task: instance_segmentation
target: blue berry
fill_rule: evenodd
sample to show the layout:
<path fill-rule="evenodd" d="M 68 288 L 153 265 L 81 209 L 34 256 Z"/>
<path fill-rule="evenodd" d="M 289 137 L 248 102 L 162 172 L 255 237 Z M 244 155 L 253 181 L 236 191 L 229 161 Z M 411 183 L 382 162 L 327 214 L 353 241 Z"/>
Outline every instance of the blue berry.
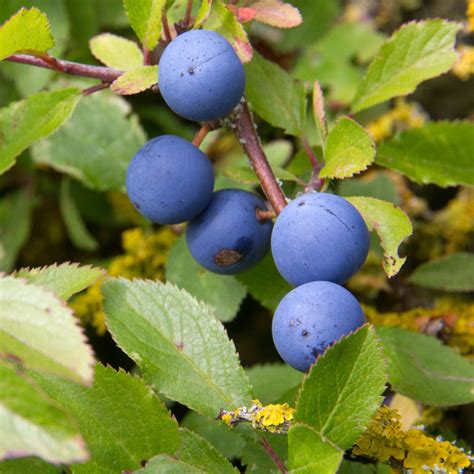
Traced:
<path fill-rule="evenodd" d="M 244 93 L 245 83 L 245 74 L 242 64 L 229 42 L 222 36 L 216 32 L 205 30 L 193 30 L 180 35 L 167 46 L 162 55 L 159 64 L 158 80 L 161 93 L 168 106 L 177 114 L 190 120 L 201 121 L 214 120 L 228 115 L 239 102 Z"/>
<path fill-rule="evenodd" d="M 271 220 L 259 221 L 256 212 L 257 208 L 266 210 L 265 203 L 257 196 L 249 192 L 237 189 L 226 189 L 214 193 L 209 204 L 204 211 L 187 226 L 186 237 L 189 249 L 194 258 L 200 265 L 213 272 L 223 274 L 233 274 L 244 271 L 262 259 L 269 249 L 272 226 Z"/>
<path fill-rule="evenodd" d="M 369 235 L 367 227 L 362 217 L 355 207 L 342 197 L 326 193 L 305 193 L 286 206 L 276 220 L 273 231 L 271 244 L 274 261 L 281 275 L 292 285 L 296 286 L 312 281 L 330 281 L 341 284 L 353 275 L 362 265 L 366 259 L 369 247 Z"/>
<path fill-rule="evenodd" d="M 207 156 L 191 143 L 179 137 L 171 135 L 164 135 L 151 140 L 138 151 L 129 164 L 126 179 L 126 187 L 129 198 L 138 211 L 145 217 L 154 222 L 162 224 L 173 224 L 183 222 L 191 219 L 198 215 L 205 207 L 211 198 L 214 184 L 214 175 L 212 166 Z"/>
<path fill-rule="evenodd" d="M 292 367 L 303 372 L 307 372 L 318 356 L 324 352 L 326 348 L 342 337 L 347 335 L 365 323 L 365 318 L 361 307 L 357 300 L 348 290 L 334 283 L 325 281 L 316 281 L 307 283 L 292 290 L 282 299 L 276 310 L 272 323 L 272 333 L 275 346 L 283 360 Z"/>

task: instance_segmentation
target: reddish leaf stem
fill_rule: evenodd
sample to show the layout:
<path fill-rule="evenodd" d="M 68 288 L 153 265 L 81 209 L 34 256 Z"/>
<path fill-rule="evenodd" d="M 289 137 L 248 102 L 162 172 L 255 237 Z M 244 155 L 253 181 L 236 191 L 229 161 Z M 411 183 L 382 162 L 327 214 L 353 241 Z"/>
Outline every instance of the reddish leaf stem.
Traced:
<path fill-rule="evenodd" d="M 188 0 L 185 14 L 184 19 L 184 24 L 187 29 L 190 25 L 191 21 L 191 16 L 193 4 L 193 0 Z"/>
<path fill-rule="evenodd" d="M 302 143 L 305 150 L 311 162 L 313 169 L 311 180 L 309 184 L 306 188 L 306 190 L 320 190 L 324 183 L 323 179 L 319 178 L 319 173 L 321 169 L 321 165 L 318 160 L 306 137 L 302 137 Z"/>
<path fill-rule="evenodd" d="M 287 474 L 288 471 L 286 469 L 283 462 L 282 461 L 277 454 L 273 449 L 270 444 L 266 438 L 263 437 L 261 438 L 262 444 L 268 454 L 279 470 L 282 474 Z"/>
<path fill-rule="evenodd" d="M 196 147 L 200 146 L 207 135 L 212 129 L 211 125 L 207 122 L 205 122 L 201 127 L 199 131 L 196 134 L 192 142 Z"/>
<path fill-rule="evenodd" d="M 143 48 L 143 63 L 145 66 L 151 64 L 151 52 L 148 48 L 144 47 Z"/>
<path fill-rule="evenodd" d="M 261 184 L 262 188 L 276 213 L 278 215 L 287 204 L 286 198 L 269 164 L 261 145 L 260 140 L 255 128 L 250 110 L 245 100 L 242 105 L 241 110 L 235 125 L 235 133 L 250 160 L 254 170 Z"/>
<path fill-rule="evenodd" d="M 171 42 L 173 38 L 172 37 L 171 32 L 169 26 L 168 20 L 165 11 L 162 18 L 163 30 L 166 42 Z"/>
<path fill-rule="evenodd" d="M 104 82 L 100 83 L 90 87 L 83 90 L 82 91 L 82 95 L 87 96 L 92 94 L 96 92 L 110 87 L 110 83 L 107 83 Z"/>

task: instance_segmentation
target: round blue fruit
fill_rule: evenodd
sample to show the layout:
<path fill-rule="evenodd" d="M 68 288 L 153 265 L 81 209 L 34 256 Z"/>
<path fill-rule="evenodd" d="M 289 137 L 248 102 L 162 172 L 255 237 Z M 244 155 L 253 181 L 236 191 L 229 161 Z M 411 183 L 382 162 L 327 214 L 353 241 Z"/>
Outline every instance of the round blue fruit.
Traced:
<path fill-rule="evenodd" d="M 145 217 L 154 222 L 162 224 L 174 224 L 190 220 L 199 214 L 205 207 L 211 199 L 214 183 L 214 175 L 212 166 L 207 156 L 191 143 L 179 137 L 171 135 L 164 135 L 151 140 L 138 151 L 129 164 L 126 177 L 126 187 L 129 198 L 137 210 Z"/>
<path fill-rule="evenodd" d="M 369 233 L 363 218 L 354 206 L 342 197 L 333 194 L 312 192 L 301 195 L 286 206 L 277 219 L 274 226 L 271 243 L 273 258 L 280 273 L 290 284 L 297 286 L 312 281 L 330 281 L 341 285 L 360 268 L 367 257 L 369 246 Z"/>
<path fill-rule="evenodd" d="M 177 114 L 190 120 L 201 121 L 214 120 L 228 115 L 240 101 L 245 89 L 245 73 L 241 62 L 231 45 L 225 38 L 216 32 L 205 30 L 193 30 L 180 35 L 167 46 L 162 55 L 159 63 L 158 82 L 161 93 L 168 106 Z"/>
<path fill-rule="evenodd" d="M 315 281 L 299 286 L 288 293 L 282 300 L 276 310 L 272 323 L 272 333 L 275 346 L 282 359 L 292 367 L 303 372 L 307 372 L 318 356 L 324 352 L 327 348 L 342 337 L 347 335 L 365 323 L 365 318 L 361 306 L 353 295 L 346 289 L 334 283 L 325 281 Z"/>
<path fill-rule="evenodd" d="M 269 249 L 272 226 L 271 220 L 259 221 L 256 212 L 258 208 L 266 210 L 265 203 L 257 196 L 252 193 L 237 189 L 226 189 L 214 193 L 209 204 L 204 211 L 187 225 L 186 236 L 189 249 L 194 258 L 200 265 L 213 272 L 223 274 L 233 274 L 244 271 L 262 259 Z"/>

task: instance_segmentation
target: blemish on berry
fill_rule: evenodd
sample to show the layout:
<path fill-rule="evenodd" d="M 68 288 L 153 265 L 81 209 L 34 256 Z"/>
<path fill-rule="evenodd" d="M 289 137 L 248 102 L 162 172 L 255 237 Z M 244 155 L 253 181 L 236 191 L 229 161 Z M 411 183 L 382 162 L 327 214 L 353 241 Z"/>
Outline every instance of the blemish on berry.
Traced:
<path fill-rule="evenodd" d="M 301 335 L 304 337 L 306 337 L 309 333 L 308 331 L 304 329 L 304 330 L 301 331 Z"/>
<path fill-rule="evenodd" d="M 214 257 L 214 261 L 218 266 L 222 267 L 226 267 L 234 264 L 239 262 L 243 257 L 243 255 L 237 251 L 232 249 L 223 249 L 217 253 Z"/>

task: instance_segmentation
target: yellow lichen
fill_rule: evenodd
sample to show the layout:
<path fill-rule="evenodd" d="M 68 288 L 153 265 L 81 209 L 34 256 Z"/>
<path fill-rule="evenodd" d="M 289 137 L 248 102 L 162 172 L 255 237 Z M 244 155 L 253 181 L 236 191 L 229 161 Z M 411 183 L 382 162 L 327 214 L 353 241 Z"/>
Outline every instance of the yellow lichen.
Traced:
<path fill-rule="evenodd" d="M 227 413 L 225 413 L 221 416 L 221 420 L 225 422 L 228 426 L 232 426 L 232 422 L 233 418 L 231 414 Z"/>
<path fill-rule="evenodd" d="M 452 68 L 453 74 L 462 80 L 468 80 L 470 76 L 474 75 L 474 47 L 468 46 L 463 45 L 458 48 L 459 58 Z"/>
<path fill-rule="evenodd" d="M 449 442 L 429 437 L 420 429 L 412 428 L 407 431 L 403 431 L 400 421 L 400 414 L 396 411 L 384 406 L 379 409 L 374 418 L 353 448 L 353 454 L 373 458 L 381 462 L 388 462 L 401 465 L 406 469 L 411 469 L 412 474 L 426 474 L 426 472 L 432 472 L 436 469 L 447 474 L 453 474 L 461 472 L 462 468 L 468 467 L 471 463 L 470 459 L 466 453 Z"/>
<path fill-rule="evenodd" d="M 155 232 L 146 233 L 142 228 L 132 228 L 122 233 L 122 245 L 125 253 L 112 259 L 108 268 L 108 275 L 113 276 L 119 276 L 127 278 L 145 278 L 159 280 L 164 280 L 164 267 L 169 249 L 177 237 L 170 228 L 162 228 Z M 86 324 L 90 324 L 95 327 L 98 334 L 102 334 L 106 331 L 105 322 L 105 316 L 102 303 L 101 286 L 103 280 L 99 280 L 85 292 L 74 299 L 71 305 L 77 316 Z"/>
<path fill-rule="evenodd" d="M 474 0 L 467 0 L 467 5 L 466 14 L 468 22 L 468 31 L 470 32 L 474 32 Z"/>
<path fill-rule="evenodd" d="M 403 99 L 397 99 L 393 108 L 367 125 L 367 129 L 377 143 L 393 135 L 396 131 L 420 127 L 425 123 L 426 117 L 417 104 L 408 102 Z"/>

